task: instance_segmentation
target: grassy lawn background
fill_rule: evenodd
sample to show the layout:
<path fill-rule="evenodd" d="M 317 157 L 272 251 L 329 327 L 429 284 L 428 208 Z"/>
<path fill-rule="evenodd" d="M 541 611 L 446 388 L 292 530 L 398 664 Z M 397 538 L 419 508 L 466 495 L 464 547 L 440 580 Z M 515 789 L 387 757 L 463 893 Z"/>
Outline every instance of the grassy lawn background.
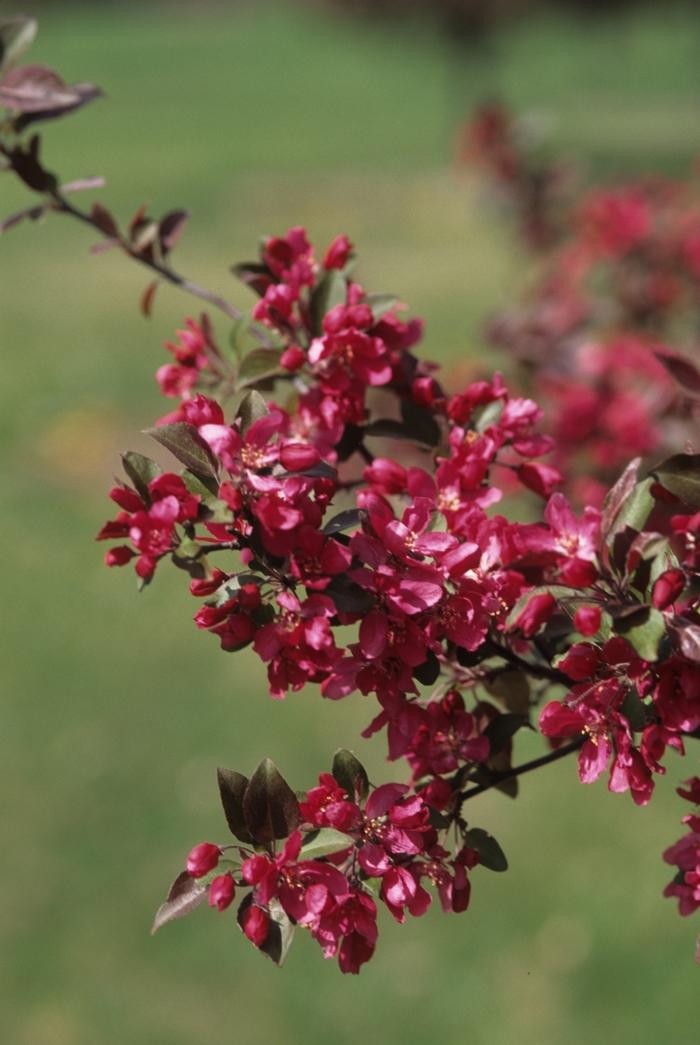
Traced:
<path fill-rule="evenodd" d="M 694 769 L 674 762 L 652 808 L 635 811 L 630 800 L 578 785 L 573 765 L 560 764 L 527 781 L 516 805 L 500 795 L 482 797 L 472 816 L 499 836 L 512 864 L 506 877 L 476 872 L 471 910 L 461 917 L 429 916 L 399 929 L 384 918 L 378 955 L 359 979 L 344 978 L 302 937 L 281 972 L 254 953 L 228 916 L 205 911 L 149 940 L 151 913 L 191 843 L 223 836 L 213 774 L 217 763 L 248 771 L 268 753 L 297 786 L 309 786 L 336 747 L 351 744 L 373 711 L 359 696 L 334 705 L 309 692 L 272 704 L 252 657 L 227 657 L 190 623 L 194 607 L 181 578 L 165 574 L 139 598 L 129 572 L 106 573 L 93 536 L 110 510 L 104 495 L 123 449 L 145 447 L 136 433 L 163 410 L 151 373 L 166 358 L 159 345 L 196 304 L 163 287 L 149 323 L 138 316 L 135 301 L 147 278 L 117 256 L 89 257 L 90 235 L 58 218 L 0 239 L 0 339 L 5 360 L 0 402 L 0 432 L 6 465 L 2 490 L 4 611 L 0 642 L 4 678 L 0 738 L 5 813 L 1 911 L 3 1040 L 16 1045 L 195 1045 L 222 1040 L 348 1045 L 369 1036 L 388 1043 L 468 1040 L 475 1045 L 579 1045 L 592 1039 L 619 1045 L 696 1042 L 698 972 L 692 961 L 694 927 L 659 896 L 668 875 L 658 853 L 679 834 L 675 784 Z M 186 273 L 245 304 L 246 297 L 227 274 L 227 264 L 253 255 L 258 235 L 305 223 L 320 245 L 344 230 L 361 248 L 361 275 L 371 289 L 396 291 L 428 320 L 426 353 L 441 360 L 467 360 L 479 353 L 479 323 L 527 279 L 527 263 L 473 184 L 453 176 L 449 158 L 457 114 L 485 91 L 498 90 L 550 127 L 554 146 L 572 152 L 590 172 L 684 171 L 698 150 L 697 29 L 692 15 L 657 9 L 627 22 L 591 27 L 552 17 L 524 22 L 497 42 L 494 59 L 457 63 L 424 26 L 369 28 L 286 5 L 119 6 L 47 8 L 32 58 L 57 66 L 68 79 L 97 81 L 109 97 L 46 132 L 46 154 L 65 179 L 102 172 L 110 183 L 100 195 L 123 216 L 147 201 L 155 213 L 184 204 L 194 215 L 175 260 Z M 359 742 L 376 780 L 386 779 L 381 746 Z M 22 205 L 23 193 L 2 181 L 2 212 Z"/>

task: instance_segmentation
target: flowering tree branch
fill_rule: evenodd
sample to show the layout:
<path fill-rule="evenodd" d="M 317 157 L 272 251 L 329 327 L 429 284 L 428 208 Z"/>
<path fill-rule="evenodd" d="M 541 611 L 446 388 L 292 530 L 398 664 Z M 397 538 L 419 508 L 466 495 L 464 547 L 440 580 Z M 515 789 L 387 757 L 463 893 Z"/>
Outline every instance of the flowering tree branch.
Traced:
<path fill-rule="evenodd" d="M 177 210 L 155 223 L 139 210 L 125 233 L 99 204 L 88 213 L 73 205 L 39 161 L 39 138 L 22 139 L 26 126 L 47 112 L 55 116 L 96 96 L 86 85 L 71 88 L 33 67 L 20 67 L 0 76 L 0 104 L 8 108 L 11 143 L 1 145 L 10 171 L 47 199 L 47 207 L 79 219 L 159 276 L 201 297 L 235 323 L 230 350 L 221 346 L 209 317 L 185 321 L 156 377 L 172 408 L 148 432 L 178 462 L 168 471 L 141 453 L 123 455 L 124 479 L 109 492 L 117 511 L 97 536 L 113 543 L 105 557 L 109 567 L 133 566 L 141 588 L 170 565 L 188 575 L 197 626 L 232 654 L 250 645 L 264 667 L 275 700 L 313 684 L 328 701 L 359 693 L 378 702 L 363 737 L 384 731 L 391 763 L 403 763 L 406 780 L 372 786 L 357 755 L 343 748 L 306 792 L 291 787 L 268 758 L 249 776 L 221 767 L 217 780 L 226 823 L 234 842 L 196 844 L 156 915 L 154 930 L 205 902 L 223 912 L 243 890 L 236 917 L 245 937 L 278 964 L 284 959 L 298 924 L 346 971 L 355 974 L 373 955 L 377 938 L 377 899 L 398 922 L 427 911 L 433 892 L 446 913 L 468 909 L 473 871 L 506 871 L 507 859 L 493 835 L 461 816 L 465 801 L 495 786 L 515 796 L 518 778 L 577 750 L 579 779 L 586 784 L 606 774 L 610 791 L 629 793 L 637 806 L 650 802 L 669 747 L 683 755 L 685 737 L 700 730 L 700 454 L 677 453 L 647 469 L 633 459 L 607 493 L 602 507 L 576 513 L 560 490 L 566 476 L 546 459 L 557 449 L 555 439 L 539 430 L 544 414 L 533 400 L 509 389 L 499 373 L 450 393 L 415 351 L 423 330 L 394 296 L 370 292 L 356 279 L 354 245 L 342 234 L 318 253 L 300 226 L 264 241 L 258 258 L 232 270 L 258 297 L 249 317 L 174 272 L 166 261 L 187 215 Z M 676 892 L 684 914 L 700 905 L 695 819 L 691 838 L 665 854 L 685 875 Z M 535 728 L 558 747 L 529 762 L 512 766 L 518 733 Z M 518 522 L 524 498 L 529 498 L 534 522 Z"/>

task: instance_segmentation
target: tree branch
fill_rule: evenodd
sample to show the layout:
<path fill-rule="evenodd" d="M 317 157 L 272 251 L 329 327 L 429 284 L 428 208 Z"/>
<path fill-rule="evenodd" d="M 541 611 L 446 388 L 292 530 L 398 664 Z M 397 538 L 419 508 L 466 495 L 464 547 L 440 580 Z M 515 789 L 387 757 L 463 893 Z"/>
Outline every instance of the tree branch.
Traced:
<path fill-rule="evenodd" d="M 489 782 L 477 785 L 460 793 L 460 809 L 463 802 L 493 788 L 500 783 L 520 776 L 531 771 L 554 762 L 580 749 L 587 737 L 583 734 L 574 740 L 546 754 L 521 765 L 502 772 L 491 772 Z"/>
<path fill-rule="evenodd" d="M 131 258 L 158 275 L 164 280 L 197 297 L 223 312 L 233 321 L 241 318 L 242 313 L 222 297 L 204 288 L 172 269 L 136 251 L 122 237 L 108 236 L 100 227 L 89 212 L 84 211 L 72 204 L 60 191 L 56 190 L 51 195 L 53 202 L 52 209 L 70 216 L 89 226 L 103 238 L 111 239 Z"/>

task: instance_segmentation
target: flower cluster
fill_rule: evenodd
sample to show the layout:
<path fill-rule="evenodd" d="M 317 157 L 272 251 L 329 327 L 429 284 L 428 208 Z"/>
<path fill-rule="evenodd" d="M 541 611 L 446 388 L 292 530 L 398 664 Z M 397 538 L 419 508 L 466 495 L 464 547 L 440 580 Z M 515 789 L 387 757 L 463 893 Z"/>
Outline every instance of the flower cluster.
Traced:
<path fill-rule="evenodd" d="M 686 815 L 682 821 L 687 827 L 687 834 L 663 853 L 663 861 L 678 868 L 676 876 L 664 891 L 664 896 L 677 899 L 680 914 L 686 916 L 695 912 L 700 906 L 700 777 L 696 776 L 686 781 L 683 787 L 676 789 L 679 796 L 696 806 L 695 813 Z"/>
<path fill-rule="evenodd" d="M 306 929 L 328 959 L 336 957 L 342 972 L 355 974 L 373 955 L 378 934 L 375 894 L 397 921 L 403 923 L 407 913 L 417 918 L 429 908 L 432 897 L 425 885 L 433 886 L 444 912 L 465 912 L 470 898 L 469 871 L 479 863 L 498 867 L 499 847 L 484 831 L 463 829 L 463 842 L 454 854 L 439 844 L 435 823 L 442 823 L 431 796 L 411 791 L 405 784 L 387 783 L 370 791 L 364 769 L 349 751 L 340 751 L 335 758 L 332 773 L 321 773 L 318 783 L 299 802 L 269 760 L 259 766 L 250 781 L 228 770 L 219 770 L 220 793 L 230 827 L 240 841 L 234 844 L 199 843 L 189 852 L 185 868 L 156 916 L 155 929 L 182 913 L 182 895 L 224 911 L 244 889 L 238 912 L 238 922 L 247 939 L 275 960 L 281 960 L 296 926 Z M 265 807 L 277 829 L 272 831 L 260 815 L 260 806 Z"/>
<path fill-rule="evenodd" d="M 247 778 L 233 770 L 219 769 L 219 791 L 233 842 L 196 844 L 156 916 L 155 929 L 205 902 L 224 913 L 239 897 L 237 920 L 245 936 L 273 961 L 282 962 L 298 925 L 346 972 L 357 973 L 375 952 L 378 900 L 398 922 L 425 912 L 435 892 L 445 912 L 467 909 L 473 868 L 507 869 L 505 854 L 490 833 L 466 819 L 472 798 L 493 787 L 515 797 L 521 774 L 577 751 L 582 782 L 608 774 L 608 786 L 646 804 L 671 749 L 681 755 L 700 729 L 700 455 L 687 449 L 644 469 L 639 458 L 683 441 L 683 424 L 669 435 L 668 419 L 687 420 L 700 387 L 698 367 L 674 350 L 683 330 L 696 326 L 700 272 L 700 212 L 679 186 L 648 182 L 591 195 L 579 206 L 561 207 L 563 177 L 524 154 L 512 120 L 495 108 L 480 114 L 468 148 L 519 207 L 529 243 L 549 251 L 543 283 L 531 306 L 496 323 L 492 336 L 535 369 L 537 395 L 560 400 L 543 432 L 541 407 L 493 375 L 450 394 L 433 366 L 413 354 L 423 328 L 393 296 L 368 292 L 356 278 L 353 245 L 342 234 L 318 255 L 302 227 L 263 241 L 259 259 L 233 268 L 257 298 L 249 316 L 173 269 L 170 256 L 188 214 L 178 209 L 155 221 L 139 208 L 125 230 L 101 203 L 82 211 L 65 194 L 95 182 L 62 186 L 40 160 L 40 138 L 23 139 L 26 126 L 79 108 L 100 93 L 89 85 L 67 86 L 53 71 L 37 65 L 8 67 L 33 36 L 34 22 L 20 18 L 1 36 L 0 87 L 2 166 L 42 200 L 4 223 L 4 229 L 52 211 L 73 216 L 156 276 L 140 300 L 148 314 L 159 280 L 184 288 L 226 316 L 234 327 L 221 343 L 207 315 L 185 321 L 155 378 L 173 407 L 149 432 L 184 467 L 169 471 L 141 453 L 124 454 L 125 480 L 109 493 L 118 510 L 97 537 L 117 542 L 105 556 L 108 566 L 133 565 L 142 587 L 169 561 L 189 576 L 197 626 L 230 652 L 250 645 L 266 667 L 270 692 L 277 699 L 312 682 L 331 701 L 358 692 L 373 705 L 365 736 L 385 730 L 389 760 L 405 762 L 407 781 L 372 786 L 358 758 L 344 749 L 301 800 L 267 759 Z M 664 854 L 679 872 L 667 891 L 687 914 L 699 907 L 698 816 L 690 815 L 688 834 Z M 537 724 L 549 748 L 531 763 L 514 764 L 519 733 Z M 566 483 L 589 506 L 577 514 L 560 488 Z M 697 805 L 700 785 L 695 776 L 680 794 Z"/>
<path fill-rule="evenodd" d="M 314 683 L 326 699 L 339 700 L 357 692 L 378 702 L 363 735 L 385 731 L 389 760 L 406 762 L 410 784 L 382 785 L 361 803 L 352 788 L 326 773 L 279 835 L 260 839 L 249 824 L 238 864 L 227 870 L 219 846 L 195 847 L 187 868 L 196 881 L 216 870 L 207 887 L 210 904 L 223 910 L 247 887 L 238 918 L 246 936 L 279 959 L 283 924 L 302 925 L 346 971 L 356 971 L 374 950 L 377 929 L 370 885 L 397 920 L 426 909 L 431 881 L 448 911 L 466 907 L 470 866 L 493 858 L 495 839 L 466 823 L 462 808 L 471 794 L 493 786 L 515 793 L 519 770 L 512 765 L 515 738 L 544 699 L 538 726 L 553 750 L 579 750 L 579 779 L 589 783 L 607 771 L 609 788 L 646 804 L 670 749 L 684 755 L 686 738 L 700 730 L 700 615 L 697 533 L 700 522 L 697 456 L 677 454 L 644 476 L 635 460 L 608 494 L 603 510 L 590 506 L 577 515 L 560 489 L 563 473 L 548 459 L 560 449 L 555 438 L 539 431 L 543 413 L 533 400 L 513 394 L 498 374 L 450 395 L 439 382 L 437 371 L 412 355 L 421 324 L 399 318 L 395 298 L 367 293 L 354 277 L 352 244 L 339 235 L 319 260 L 302 228 L 264 242 L 260 260 L 237 269 L 258 296 L 248 330 L 258 347 L 229 354 L 219 347 L 209 321 L 190 321 L 179 337 L 185 374 L 160 386 L 181 400 L 150 433 L 186 467 L 180 475 L 164 472 L 148 457 L 125 455 L 126 484 L 110 494 L 122 511 L 100 531 L 100 538 L 129 539 L 106 555 L 111 566 L 132 560 L 143 583 L 164 559 L 189 572 L 191 594 L 202 602 L 193 619 L 228 652 L 250 645 L 266 667 L 270 692 L 275 699 Z M 335 849 L 314 857 L 315 832 L 330 832 Z M 529 522 L 507 509 L 535 495 Z M 636 427 L 615 399 L 615 424 Z M 638 451 L 650 449 L 637 431 Z"/>
<path fill-rule="evenodd" d="M 494 106 L 479 110 L 466 132 L 471 144 L 463 159 L 480 165 L 511 201 L 526 228 L 533 223 L 548 234 L 525 237 L 530 246 L 540 250 L 544 272 L 524 305 L 506 310 L 489 323 L 486 336 L 496 345 L 507 350 L 521 365 L 523 376 L 534 381 L 556 444 L 555 464 L 566 474 L 573 496 L 581 503 L 600 503 L 619 469 L 633 456 L 649 456 L 677 446 L 696 431 L 700 375 L 694 339 L 700 301 L 700 204 L 689 185 L 654 178 L 611 188 L 599 188 L 553 200 L 553 187 L 563 185 L 556 168 L 532 168 L 528 148 L 509 113 Z"/>

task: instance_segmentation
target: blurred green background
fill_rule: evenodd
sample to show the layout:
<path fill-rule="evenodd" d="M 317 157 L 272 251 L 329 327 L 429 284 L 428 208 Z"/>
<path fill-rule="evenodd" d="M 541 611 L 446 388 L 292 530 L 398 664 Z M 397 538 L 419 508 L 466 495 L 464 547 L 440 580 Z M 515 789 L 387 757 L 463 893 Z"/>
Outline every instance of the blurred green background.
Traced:
<path fill-rule="evenodd" d="M 198 304 L 163 287 L 150 322 L 139 317 L 135 303 L 147 277 L 119 256 L 90 257 L 87 230 L 56 217 L 44 225 L 19 228 L 0 240 L 0 338 L 4 358 L 0 428 L 6 466 L 2 490 L 4 610 L 0 639 L 4 683 L 0 714 L 3 823 L 0 995 L 2 1040 L 10 1045 L 194 1045 L 235 1039 L 243 1044 L 468 1041 L 474 1045 L 697 1042 L 698 970 L 691 959 L 697 927 L 659 896 L 668 876 L 659 852 L 681 833 L 673 787 L 695 767 L 674 759 L 652 807 L 636 811 L 629 798 L 579 786 L 573 765 L 563 763 L 526 779 L 517 804 L 498 794 L 478 798 L 472 816 L 498 836 L 512 863 L 506 877 L 476 871 L 471 909 L 462 916 L 429 915 L 400 929 L 384 917 L 378 954 L 359 978 L 342 977 L 302 933 L 282 972 L 251 950 L 232 918 L 205 910 L 149 939 L 150 917 L 192 843 L 226 837 L 213 777 L 217 763 L 247 772 L 268 753 L 297 787 L 310 786 L 337 746 L 351 745 L 374 711 L 361 697 L 326 704 L 312 691 L 273 704 L 252 658 L 227 656 L 194 628 L 185 575 L 164 574 L 139 597 L 130 571 L 107 573 L 94 534 L 111 510 L 105 495 L 123 448 L 145 449 L 138 431 L 164 410 L 151 374 L 166 358 L 160 344 Z M 398 292 L 427 321 L 426 354 L 447 362 L 475 357 L 482 318 L 524 286 L 528 263 L 473 181 L 455 175 L 451 153 L 459 118 L 483 94 L 499 93 L 534 117 L 590 173 L 684 172 L 700 149 L 697 6 L 658 5 L 596 22 L 549 12 L 504 25 L 484 54 L 450 48 L 428 21 L 354 21 L 312 4 L 31 4 L 22 8 L 43 18 L 31 58 L 57 67 L 67 79 L 99 82 L 109 97 L 46 130 L 46 157 L 65 179 L 104 173 L 109 186 L 99 194 L 124 219 L 143 201 L 156 213 L 184 204 L 194 216 L 176 256 L 180 269 L 245 305 L 246 295 L 227 274 L 228 263 L 254 255 L 258 235 L 305 223 L 320 246 L 341 230 L 359 244 L 362 280 L 372 289 Z M 381 746 L 357 740 L 376 780 L 386 779 Z M 3 214 L 27 199 L 7 178 L 0 183 Z"/>

